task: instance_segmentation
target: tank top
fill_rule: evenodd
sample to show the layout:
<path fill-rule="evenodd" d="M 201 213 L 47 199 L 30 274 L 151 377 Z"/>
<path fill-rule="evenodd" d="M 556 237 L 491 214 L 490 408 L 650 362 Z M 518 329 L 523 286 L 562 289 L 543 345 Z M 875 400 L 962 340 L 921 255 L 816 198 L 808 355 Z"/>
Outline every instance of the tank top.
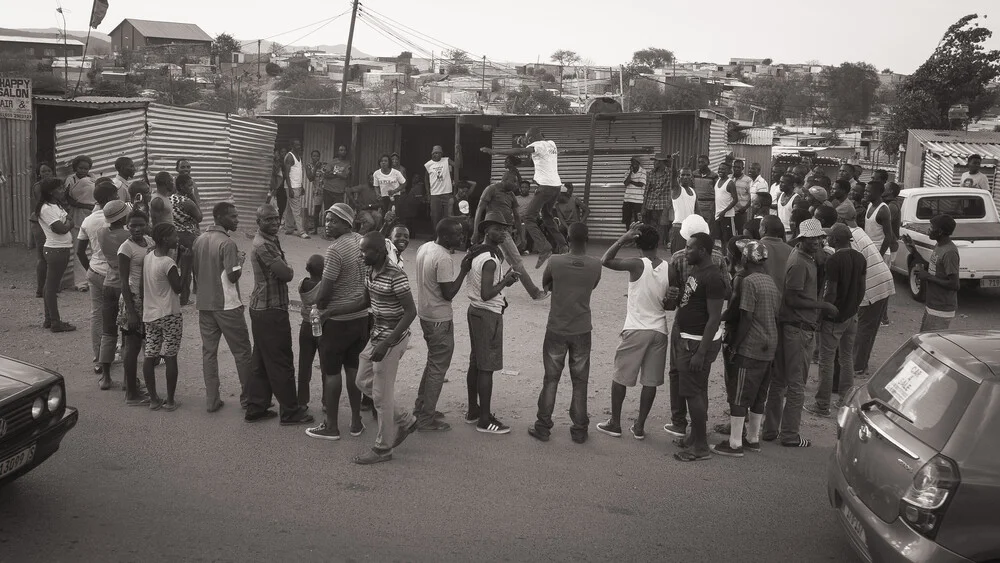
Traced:
<path fill-rule="evenodd" d="M 644 270 L 638 280 L 629 282 L 628 286 L 627 307 L 626 317 L 623 330 L 653 330 L 667 335 L 667 312 L 663 308 L 662 301 L 666 294 L 668 286 L 668 269 L 669 265 L 667 260 L 661 261 L 660 265 L 654 268 L 650 259 L 643 257 Z"/>
<path fill-rule="evenodd" d="M 799 196 L 793 193 L 786 204 L 781 204 L 780 194 L 775 201 L 777 206 L 777 215 L 785 227 L 786 233 L 791 232 L 791 215 L 796 201 Z"/>
<path fill-rule="evenodd" d="M 692 191 L 689 195 L 685 188 L 681 187 L 680 195 L 676 199 L 672 198 L 674 213 L 673 224 L 679 224 L 690 215 L 694 214 L 696 203 L 696 194 L 692 187 Z"/>
<path fill-rule="evenodd" d="M 872 203 L 869 204 L 865 214 L 864 229 L 866 233 L 875 245 L 876 249 L 880 251 L 885 238 L 884 228 L 878 223 L 876 219 L 882 207 L 888 207 L 884 202 L 880 202 L 872 214 Z"/>
<path fill-rule="evenodd" d="M 150 227 L 154 226 L 161 223 L 174 223 L 173 208 L 171 197 L 161 195 L 155 191 L 150 198 Z M 157 200 L 162 201 L 164 208 L 161 212 L 154 211 L 152 203 Z"/>
<path fill-rule="evenodd" d="M 732 196 L 726 188 L 730 180 L 728 177 L 724 179 L 721 178 L 716 182 L 714 190 L 715 200 L 715 213 L 717 216 L 719 212 L 732 204 L 734 200 Z M 726 217 L 735 217 L 735 213 L 734 208 L 730 208 L 724 215 Z"/>
<path fill-rule="evenodd" d="M 474 257 L 467 279 L 468 296 L 470 301 L 470 306 L 491 311 L 502 315 L 505 302 L 502 292 L 487 301 L 483 301 L 481 297 L 482 277 L 483 267 L 487 262 L 492 261 L 496 263 L 496 267 L 493 281 L 494 285 L 498 284 L 502 278 L 502 271 L 501 263 L 487 251 Z"/>
<path fill-rule="evenodd" d="M 293 163 L 289 170 L 289 184 L 292 189 L 298 189 L 302 187 L 303 170 L 301 162 L 292 152 L 289 152 L 293 159 Z"/>

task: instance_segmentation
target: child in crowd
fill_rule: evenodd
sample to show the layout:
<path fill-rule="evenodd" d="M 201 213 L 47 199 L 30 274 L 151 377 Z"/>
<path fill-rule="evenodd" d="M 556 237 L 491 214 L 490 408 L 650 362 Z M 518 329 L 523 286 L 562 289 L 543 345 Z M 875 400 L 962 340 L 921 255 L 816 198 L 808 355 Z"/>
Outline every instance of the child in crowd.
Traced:
<path fill-rule="evenodd" d="M 302 406 L 308 406 L 310 395 L 309 387 L 312 374 L 312 367 L 319 345 L 319 338 L 312 335 L 311 318 L 311 311 L 314 304 L 306 296 L 321 282 L 324 265 L 324 257 L 318 254 L 314 254 L 307 260 L 306 270 L 309 275 L 300 282 L 299 289 L 302 320 L 299 333 L 299 358 L 297 392 L 298 404 Z"/>
<path fill-rule="evenodd" d="M 142 280 L 144 259 L 147 253 L 153 249 L 154 243 L 147 234 L 148 224 L 148 215 L 134 208 L 128 217 L 127 228 L 130 237 L 119 247 L 117 254 L 121 279 L 121 294 L 117 324 L 123 336 L 123 358 L 126 392 L 126 406 L 142 406 L 150 402 L 139 393 L 137 367 L 138 357 L 144 337 Z"/>
<path fill-rule="evenodd" d="M 175 226 L 170 223 L 159 223 L 152 228 L 152 239 L 155 247 L 143 257 L 142 282 L 142 318 L 146 334 L 143 368 L 144 379 L 150 399 L 150 410 L 175 411 L 180 404 L 174 399 L 178 376 L 177 354 L 181 343 L 183 326 L 180 302 L 182 283 L 179 269 L 172 255 L 178 244 L 178 235 Z M 154 370 L 156 358 L 162 356 L 166 366 L 166 382 L 167 396 L 164 402 L 157 394 Z"/>

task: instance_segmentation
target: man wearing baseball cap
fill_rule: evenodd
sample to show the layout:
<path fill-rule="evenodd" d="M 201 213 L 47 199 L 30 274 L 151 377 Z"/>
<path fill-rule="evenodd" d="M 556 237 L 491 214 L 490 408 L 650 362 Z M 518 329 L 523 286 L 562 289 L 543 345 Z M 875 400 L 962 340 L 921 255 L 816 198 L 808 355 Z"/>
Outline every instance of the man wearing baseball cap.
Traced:
<path fill-rule="evenodd" d="M 804 387 L 813 351 L 814 333 L 818 324 L 818 311 L 824 311 L 830 316 L 835 316 L 840 312 L 833 303 L 819 300 L 816 262 L 814 257 L 820 249 L 825 234 L 818 220 L 810 218 L 803 221 L 798 225 L 799 232 L 795 242 L 796 247 L 789 257 L 786 268 L 782 305 L 779 312 L 778 321 L 780 326 L 776 364 L 765 407 L 765 418 L 762 438 L 766 441 L 780 440 L 781 446 L 805 448 L 811 445 L 810 440 L 800 437 L 799 432 L 804 396 Z"/>
<path fill-rule="evenodd" d="M 834 249 L 834 254 L 828 258 L 825 264 L 825 278 L 823 300 L 835 305 L 838 310 L 837 315 L 825 315 L 819 331 L 819 387 L 815 396 L 816 402 L 805 409 L 812 413 L 824 417 L 830 415 L 830 403 L 833 381 L 835 356 L 839 353 L 840 360 L 839 385 L 838 394 L 843 397 L 853 384 L 853 372 L 850 360 L 854 355 L 854 347 L 857 330 L 857 312 L 865 293 L 865 277 L 867 266 L 863 255 L 851 247 L 852 237 L 850 228 L 841 223 L 835 223 L 832 228 L 826 229 L 828 246 Z"/>
<path fill-rule="evenodd" d="M 742 239 L 735 243 L 742 253 L 743 278 L 739 286 L 739 297 L 733 299 L 730 306 L 738 306 L 738 319 L 735 332 L 724 358 L 726 362 L 725 379 L 730 412 L 730 438 L 711 447 L 716 454 L 741 458 L 745 449 L 760 451 L 759 442 L 771 364 L 775 357 L 778 334 L 776 319 L 781 303 L 781 296 L 765 265 L 769 257 L 767 246 L 758 240 Z M 746 420 L 746 439 L 743 431 Z"/>
<path fill-rule="evenodd" d="M 355 212 L 348 204 L 339 202 L 332 205 L 324 214 L 326 233 L 331 242 L 326 252 L 322 280 L 304 299 L 317 304 L 323 325 L 319 343 L 319 351 L 324 381 L 323 403 L 326 411 L 326 420 L 319 425 L 305 430 L 309 437 L 326 440 L 339 440 L 341 436 L 338 423 L 339 406 L 343 383 L 340 375 L 343 369 L 351 411 L 350 434 L 357 437 L 366 429 L 361 420 L 361 392 L 356 383 L 360 357 L 369 340 L 369 318 L 364 296 L 364 266 L 360 248 L 361 236 L 353 231 Z"/>

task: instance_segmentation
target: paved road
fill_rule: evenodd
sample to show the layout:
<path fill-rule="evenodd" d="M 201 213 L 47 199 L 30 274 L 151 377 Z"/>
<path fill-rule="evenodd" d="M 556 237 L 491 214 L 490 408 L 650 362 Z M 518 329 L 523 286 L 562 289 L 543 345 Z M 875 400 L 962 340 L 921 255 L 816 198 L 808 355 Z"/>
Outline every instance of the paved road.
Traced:
<path fill-rule="evenodd" d="M 644 442 L 593 433 L 585 446 L 569 441 L 568 380 L 560 393 L 553 441 L 543 445 L 527 436 L 541 379 L 539 352 L 547 305 L 532 304 L 518 287 L 509 292 L 507 369 L 519 373 L 499 378 L 495 391 L 498 415 L 514 427 L 511 436 L 483 436 L 461 422 L 468 347 L 464 320 L 457 323 L 458 348 L 440 406 L 454 430 L 445 434 L 411 436 L 389 464 L 360 468 L 348 460 L 371 445 L 373 431 L 335 443 L 307 439 L 300 428 L 244 424 L 234 395 L 218 415 L 205 413 L 195 312 L 186 309 L 179 410 L 172 414 L 124 407 L 119 392 L 100 392 L 89 369 L 87 331 L 55 336 L 38 329 L 41 303 L 32 297 L 30 260 L 22 249 L 0 249 L 0 351 L 57 369 L 67 377 L 69 402 L 81 410 L 80 422 L 52 460 L 0 492 L 0 561 L 243 561 L 247 560 L 342 561 L 580 560 L 767 561 L 854 561 L 854 557 L 826 500 L 824 474 L 833 443 L 833 421 L 805 416 L 803 433 L 817 442 L 814 448 L 793 451 L 766 444 L 763 452 L 737 460 L 720 458 L 692 465 L 674 462 L 669 437 L 660 429 L 668 414 L 666 391 L 658 397 Z M 622 316 L 625 277 L 607 272 L 594 302 L 595 344 L 590 401 L 592 426 L 606 417 L 612 356 Z M 920 310 L 905 294 L 892 302 L 893 325 L 884 330 L 875 351 L 879 362 L 917 328 Z M 987 327 L 999 308 L 996 296 L 963 293 L 959 328 Z M 412 402 L 422 366 L 424 345 L 418 336 L 402 365 L 397 395 Z M 286 239 L 284 243 L 292 264 L 299 266 L 324 243 Z M 69 319 L 84 327 L 86 296 L 69 292 L 60 297 Z M 716 372 L 711 397 L 712 423 L 722 421 L 723 392 Z M 221 354 L 225 390 L 232 395 L 238 389 L 229 354 Z M 638 393 L 630 393 L 623 411 L 628 418 L 638 410 Z M 456 302 L 456 318 L 464 317 L 464 296 Z"/>

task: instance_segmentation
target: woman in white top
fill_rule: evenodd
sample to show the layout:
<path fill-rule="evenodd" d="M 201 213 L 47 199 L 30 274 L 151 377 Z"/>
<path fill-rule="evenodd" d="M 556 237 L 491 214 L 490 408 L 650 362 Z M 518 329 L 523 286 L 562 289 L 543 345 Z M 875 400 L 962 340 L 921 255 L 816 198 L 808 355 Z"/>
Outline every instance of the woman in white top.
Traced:
<path fill-rule="evenodd" d="M 178 376 L 177 358 L 182 336 L 183 323 L 179 296 L 182 288 L 181 278 L 178 267 L 170 255 L 179 242 L 175 226 L 165 222 L 153 227 L 152 236 L 155 247 L 143 257 L 142 280 L 142 319 L 146 335 L 144 355 L 143 374 L 150 401 L 150 409 L 172 411 L 179 406 L 174 397 Z M 166 401 L 161 400 L 156 391 L 155 364 L 157 356 L 162 356 L 166 367 L 166 382 L 167 394 Z"/>
<path fill-rule="evenodd" d="M 73 249 L 73 236 L 70 232 L 75 226 L 65 207 L 66 190 L 61 181 L 55 178 L 49 178 L 40 183 L 39 201 L 35 210 L 39 225 L 45 236 L 43 250 L 46 266 L 46 275 L 43 293 L 44 303 L 44 327 L 54 332 L 66 332 L 76 330 L 75 326 L 61 320 L 58 305 L 57 295 Z"/>
<path fill-rule="evenodd" d="M 389 155 L 383 154 L 379 159 L 380 168 L 373 173 L 372 180 L 372 185 L 378 189 L 381 200 L 383 215 L 389 211 L 392 207 L 393 201 L 398 194 L 402 192 L 407 181 L 400 171 L 391 167 L 391 160 Z"/>

